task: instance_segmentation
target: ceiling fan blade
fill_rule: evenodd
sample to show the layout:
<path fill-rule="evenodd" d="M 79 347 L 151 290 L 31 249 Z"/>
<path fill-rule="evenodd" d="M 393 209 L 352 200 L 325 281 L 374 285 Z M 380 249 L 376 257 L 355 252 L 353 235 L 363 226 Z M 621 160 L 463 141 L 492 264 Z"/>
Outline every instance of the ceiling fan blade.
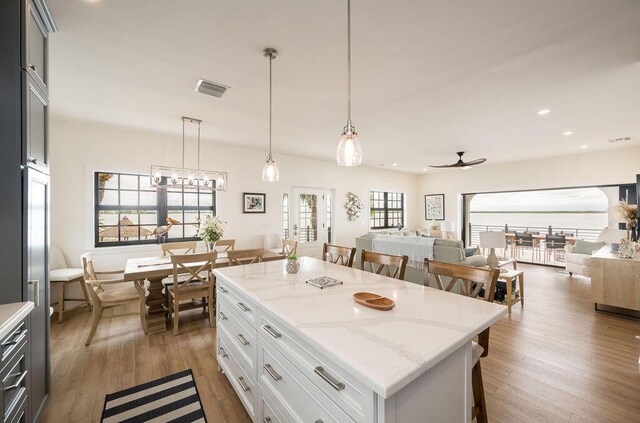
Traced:
<path fill-rule="evenodd" d="M 453 164 L 451 165 L 428 165 L 428 167 L 435 168 L 447 168 L 456 167 L 457 164 Z"/>
<path fill-rule="evenodd" d="M 467 162 L 464 163 L 464 166 L 472 166 L 480 164 L 486 162 L 486 158 L 480 158 L 482 159 L 478 159 Z"/>

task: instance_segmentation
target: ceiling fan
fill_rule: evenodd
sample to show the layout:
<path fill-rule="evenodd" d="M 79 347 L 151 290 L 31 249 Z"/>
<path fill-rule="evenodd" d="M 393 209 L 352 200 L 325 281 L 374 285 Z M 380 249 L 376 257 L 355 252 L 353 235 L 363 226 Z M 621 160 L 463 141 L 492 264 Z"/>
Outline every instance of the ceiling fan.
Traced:
<path fill-rule="evenodd" d="M 481 164 L 486 162 L 486 158 L 482 158 L 466 162 L 465 163 L 462 159 L 464 152 L 457 152 L 456 154 L 460 157 L 456 163 L 448 165 L 429 165 L 429 167 L 434 168 L 468 168 L 472 166 Z"/>

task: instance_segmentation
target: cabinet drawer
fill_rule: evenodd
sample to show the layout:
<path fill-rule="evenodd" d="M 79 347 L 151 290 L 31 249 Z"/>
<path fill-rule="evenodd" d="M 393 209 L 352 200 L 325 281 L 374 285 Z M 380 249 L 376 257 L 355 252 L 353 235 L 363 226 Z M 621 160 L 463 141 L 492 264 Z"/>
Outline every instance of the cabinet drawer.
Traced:
<path fill-rule="evenodd" d="M 351 418 L 326 396 L 283 356 L 272 346 L 266 342 L 261 342 L 258 354 L 258 362 L 260 366 L 258 373 L 258 379 L 261 386 L 265 387 L 267 391 L 272 391 L 277 406 L 290 415 L 290 420 L 297 422 L 315 422 L 320 421 L 324 423 L 334 422 L 339 423 L 354 422 Z"/>
<path fill-rule="evenodd" d="M 27 414 L 28 396 L 26 391 L 22 393 L 20 398 L 16 402 L 16 406 L 13 410 L 9 415 L 5 414 L 5 423 L 28 423 Z"/>
<path fill-rule="evenodd" d="M 285 417 L 283 412 L 275 405 L 275 401 L 272 400 L 265 389 L 260 389 L 260 397 L 258 405 L 258 422 L 267 423 L 287 423 L 288 421 Z"/>
<path fill-rule="evenodd" d="M 248 325 L 238 314 L 234 309 L 230 302 L 225 299 L 220 299 L 218 302 L 217 312 L 218 318 L 217 326 L 220 330 L 225 331 L 231 342 L 239 353 L 237 358 L 240 363 L 245 366 L 245 370 L 255 376 L 255 367 L 257 352 L 257 334 L 254 328 Z"/>
<path fill-rule="evenodd" d="M 243 370 L 234 357 L 237 355 L 237 352 L 230 342 L 224 331 L 218 331 L 217 342 L 217 359 L 220 366 L 225 372 L 227 377 L 252 419 L 253 420 L 255 416 L 255 404 L 258 391 L 254 377 L 249 375 Z"/>
<path fill-rule="evenodd" d="M 2 386 L 2 404 L 5 420 L 12 416 L 27 394 L 27 384 L 28 380 L 27 375 L 26 342 L 17 353 L 9 361 L 0 373 L 0 379 Z"/>
<path fill-rule="evenodd" d="M 216 282 L 217 289 L 217 293 L 222 299 L 226 299 L 233 307 L 251 327 L 256 328 L 257 323 L 256 312 L 256 305 L 252 300 L 247 299 L 245 295 L 239 293 L 233 289 L 229 288 L 229 286 L 218 278 Z"/>
<path fill-rule="evenodd" d="M 261 312 L 259 335 L 289 359 L 303 375 L 356 421 L 364 421 L 367 404 L 367 398 L 373 398 L 373 393 L 345 371 L 327 359 L 316 352 L 312 353 L 308 347 L 273 319 Z"/>
<path fill-rule="evenodd" d="M 40 87 L 47 93 L 48 83 L 48 62 L 47 58 L 48 46 L 48 32 L 39 11 L 32 0 L 26 0 L 25 16 L 23 49 L 23 67 L 34 79 Z"/>
<path fill-rule="evenodd" d="M 18 324 L 14 330 L 12 330 L 10 334 L 0 341 L 1 349 L 0 370 L 4 368 L 6 364 L 13 356 L 27 341 L 27 325 L 25 320 Z"/>

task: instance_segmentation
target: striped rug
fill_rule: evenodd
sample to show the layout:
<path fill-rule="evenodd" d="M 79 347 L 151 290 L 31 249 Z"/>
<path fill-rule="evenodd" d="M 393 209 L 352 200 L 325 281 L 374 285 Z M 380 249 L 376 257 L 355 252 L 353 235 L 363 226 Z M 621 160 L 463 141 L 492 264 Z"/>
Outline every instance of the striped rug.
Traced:
<path fill-rule="evenodd" d="M 121 391 L 106 396 L 101 422 L 106 423 L 133 423 L 142 422 L 165 423 L 187 423 L 191 422 L 206 423 L 206 419 L 194 379 L 190 369 Z"/>

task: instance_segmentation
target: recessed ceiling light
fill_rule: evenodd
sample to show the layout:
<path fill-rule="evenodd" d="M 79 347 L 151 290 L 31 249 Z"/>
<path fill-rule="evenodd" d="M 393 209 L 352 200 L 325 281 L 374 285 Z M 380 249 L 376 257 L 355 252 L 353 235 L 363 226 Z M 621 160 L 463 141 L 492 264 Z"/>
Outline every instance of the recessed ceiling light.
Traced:
<path fill-rule="evenodd" d="M 391 165 L 395 167 L 399 165 L 397 163 L 394 163 Z"/>
<path fill-rule="evenodd" d="M 586 149 L 590 147 L 587 145 L 583 145 L 579 147 L 582 149 Z"/>
<path fill-rule="evenodd" d="M 550 113 L 550 109 L 542 109 L 537 112 L 538 115 L 545 115 L 549 113 Z"/>
<path fill-rule="evenodd" d="M 428 170 L 425 168 L 423 168 L 422 171 L 425 172 Z"/>
<path fill-rule="evenodd" d="M 562 133 L 564 134 L 562 135 L 567 136 L 571 135 L 574 133 L 571 131 L 566 131 Z"/>

